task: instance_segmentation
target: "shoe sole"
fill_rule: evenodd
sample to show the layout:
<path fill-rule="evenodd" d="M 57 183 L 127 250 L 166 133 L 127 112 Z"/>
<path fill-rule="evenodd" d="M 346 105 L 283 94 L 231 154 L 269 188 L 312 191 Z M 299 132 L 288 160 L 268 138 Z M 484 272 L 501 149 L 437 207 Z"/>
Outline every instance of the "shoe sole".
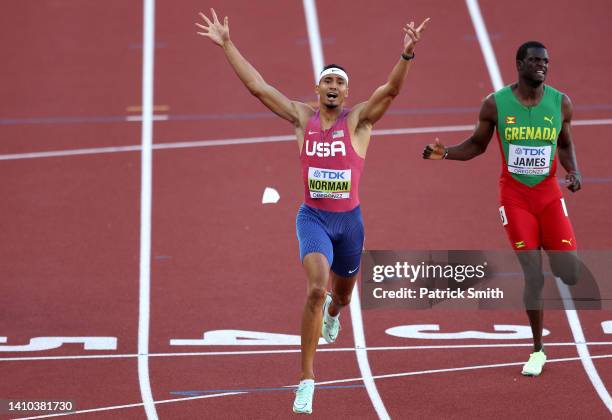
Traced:
<path fill-rule="evenodd" d="M 297 414 L 312 414 L 312 410 L 310 411 L 301 411 L 297 410 L 294 408 L 293 407 L 293 412 Z"/>
<path fill-rule="evenodd" d="M 537 373 L 522 372 L 521 373 L 523 376 L 534 377 L 540 376 L 542 372 L 535 374 Z"/>

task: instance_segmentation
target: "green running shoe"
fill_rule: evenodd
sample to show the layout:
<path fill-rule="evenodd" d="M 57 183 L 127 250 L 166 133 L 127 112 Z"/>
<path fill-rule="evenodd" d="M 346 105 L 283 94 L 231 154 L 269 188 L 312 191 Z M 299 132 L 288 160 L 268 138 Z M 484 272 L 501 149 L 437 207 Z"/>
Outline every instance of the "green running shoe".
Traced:
<path fill-rule="evenodd" d="M 305 379 L 300 382 L 295 392 L 295 399 L 293 405 L 293 412 L 301 414 L 312 414 L 312 408 L 313 396 L 315 387 L 313 379 Z"/>
<path fill-rule="evenodd" d="M 332 301 L 332 297 L 329 292 L 326 296 L 323 308 L 322 336 L 327 343 L 331 343 L 335 342 L 339 334 L 340 326 L 339 316 L 333 317 L 328 314 L 328 309 Z"/>
<path fill-rule="evenodd" d="M 530 357 L 527 363 L 523 366 L 522 375 L 529 376 L 536 376 L 540 375 L 542 371 L 547 358 L 543 350 L 539 350 L 541 351 L 531 353 Z"/>

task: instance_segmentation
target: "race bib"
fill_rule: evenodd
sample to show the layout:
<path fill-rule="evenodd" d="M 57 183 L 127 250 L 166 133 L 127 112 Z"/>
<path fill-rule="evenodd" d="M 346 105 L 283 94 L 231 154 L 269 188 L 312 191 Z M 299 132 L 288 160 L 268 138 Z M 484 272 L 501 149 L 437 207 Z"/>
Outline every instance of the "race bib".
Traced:
<path fill-rule="evenodd" d="M 551 146 L 532 147 L 509 144 L 508 161 L 508 171 L 511 173 L 523 175 L 548 175 L 550 170 Z"/>
<path fill-rule="evenodd" d="M 350 198 L 351 180 L 351 169 L 343 170 L 325 169 L 309 167 L 308 174 L 308 186 L 311 198 L 319 198 L 346 199 Z"/>

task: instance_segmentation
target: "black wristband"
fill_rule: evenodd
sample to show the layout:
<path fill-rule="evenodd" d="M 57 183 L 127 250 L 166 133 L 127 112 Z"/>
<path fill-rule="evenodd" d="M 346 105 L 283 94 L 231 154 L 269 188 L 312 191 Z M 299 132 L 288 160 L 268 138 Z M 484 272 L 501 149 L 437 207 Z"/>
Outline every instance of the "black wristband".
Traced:
<path fill-rule="evenodd" d="M 415 54 L 413 51 L 411 55 L 408 55 L 404 53 L 401 54 L 401 58 L 406 61 L 410 61 L 410 60 L 414 59 L 415 55 Z"/>

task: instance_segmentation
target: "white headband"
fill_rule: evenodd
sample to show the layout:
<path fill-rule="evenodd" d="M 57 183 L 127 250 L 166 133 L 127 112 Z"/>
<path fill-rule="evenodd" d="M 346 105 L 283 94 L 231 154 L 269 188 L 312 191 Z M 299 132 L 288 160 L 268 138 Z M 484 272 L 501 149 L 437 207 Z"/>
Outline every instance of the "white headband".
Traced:
<path fill-rule="evenodd" d="M 346 82 L 348 84 L 349 79 L 347 73 L 341 69 L 340 69 L 336 67 L 332 67 L 322 71 L 319 78 L 319 81 L 325 77 L 326 76 L 331 74 L 339 76 L 343 78 Z"/>

